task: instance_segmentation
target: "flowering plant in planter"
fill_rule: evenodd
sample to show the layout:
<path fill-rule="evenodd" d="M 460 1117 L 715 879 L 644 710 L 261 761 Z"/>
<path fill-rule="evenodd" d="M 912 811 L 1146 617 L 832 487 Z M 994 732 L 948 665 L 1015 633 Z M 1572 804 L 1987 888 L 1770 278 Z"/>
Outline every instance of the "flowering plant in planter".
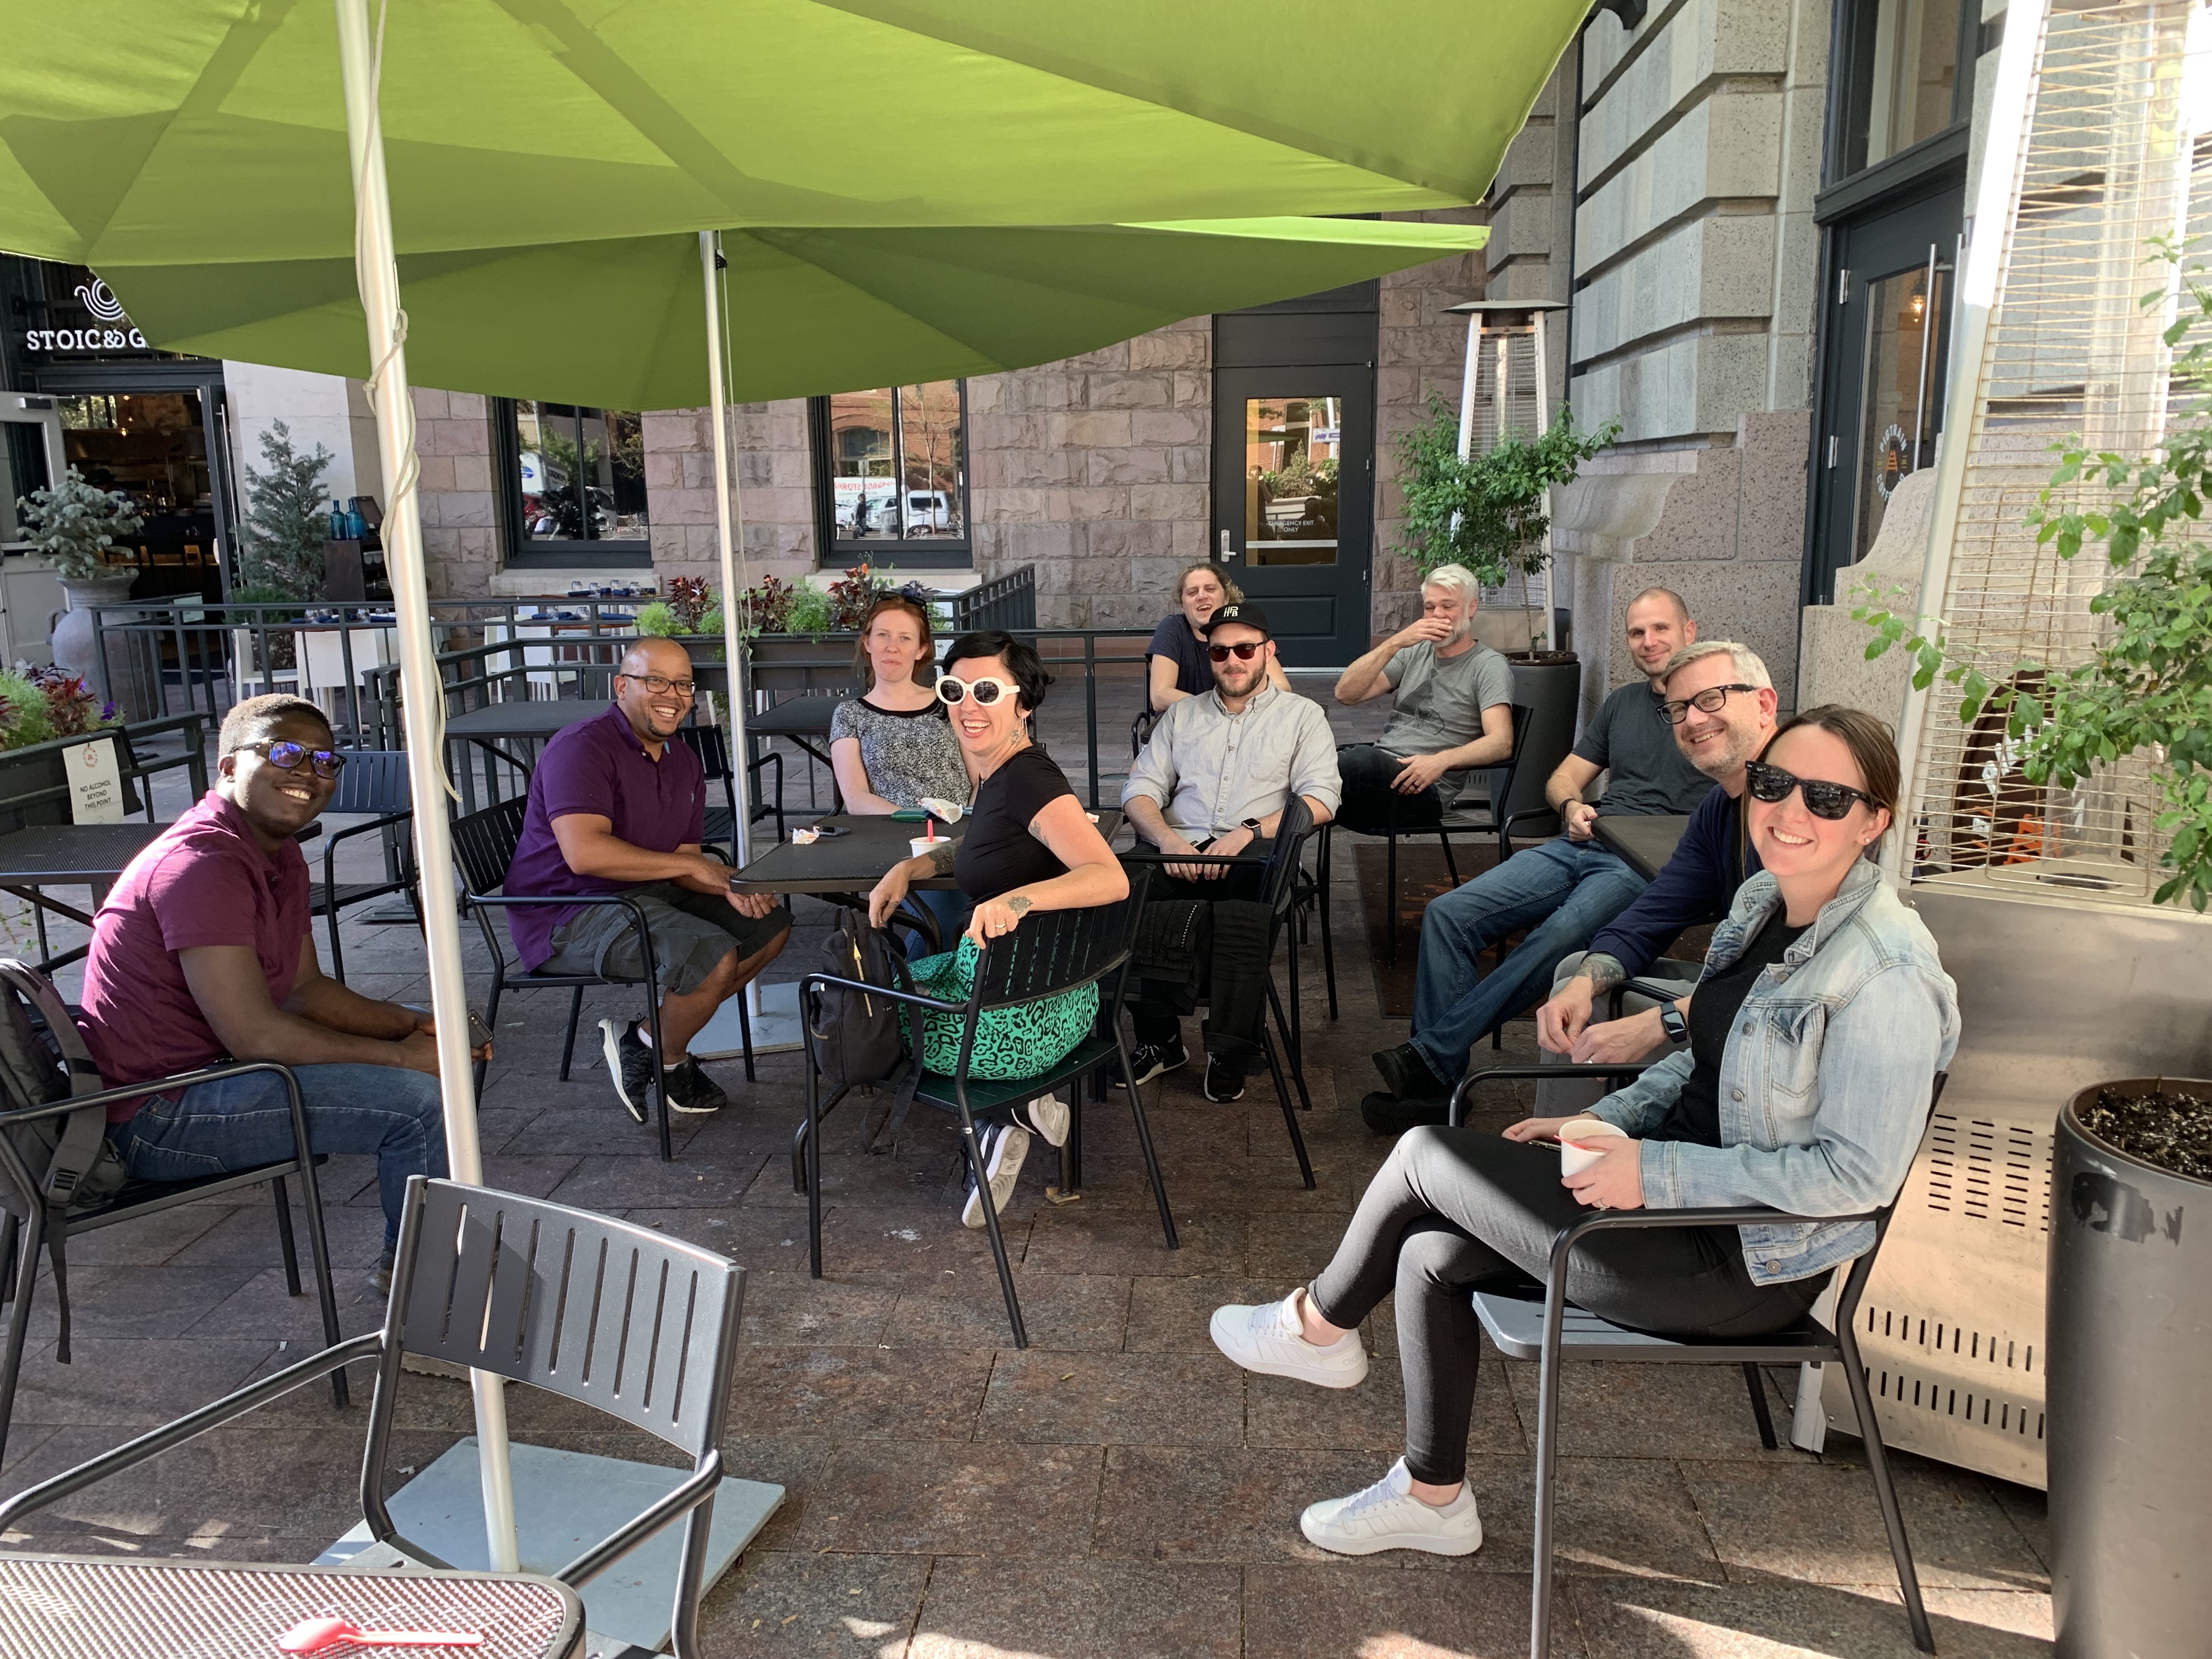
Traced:
<path fill-rule="evenodd" d="M 0 749 L 15 750 L 62 738 L 87 735 L 123 724 L 114 703 L 102 702 L 81 677 L 55 666 L 18 664 L 13 672 L 0 674 Z"/>

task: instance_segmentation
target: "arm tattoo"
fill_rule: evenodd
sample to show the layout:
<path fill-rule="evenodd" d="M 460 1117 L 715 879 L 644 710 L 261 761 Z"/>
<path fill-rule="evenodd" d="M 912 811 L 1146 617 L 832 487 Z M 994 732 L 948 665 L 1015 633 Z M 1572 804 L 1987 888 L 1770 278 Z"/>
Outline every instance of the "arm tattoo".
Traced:
<path fill-rule="evenodd" d="M 933 873 L 939 875 L 950 873 L 953 867 L 957 845 L 957 841 L 945 840 L 933 846 L 927 855 L 930 860 Z"/>
<path fill-rule="evenodd" d="M 1032 906 L 1033 901 L 1026 896 L 1017 895 L 1007 898 L 1005 902 L 1010 910 L 1018 916 Z"/>
<path fill-rule="evenodd" d="M 1577 972 L 1590 980 L 1595 991 L 1602 992 L 1624 981 L 1627 976 L 1623 964 L 1610 954 L 1595 952 L 1586 955 Z"/>

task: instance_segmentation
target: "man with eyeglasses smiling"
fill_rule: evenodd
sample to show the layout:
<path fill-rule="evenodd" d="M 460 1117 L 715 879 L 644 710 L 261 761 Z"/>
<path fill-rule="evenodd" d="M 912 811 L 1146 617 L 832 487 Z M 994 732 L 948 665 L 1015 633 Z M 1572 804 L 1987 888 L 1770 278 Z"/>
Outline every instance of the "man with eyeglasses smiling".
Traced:
<path fill-rule="evenodd" d="M 1131 769 L 1121 800 L 1135 833 L 1165 855 L 1263 854 L 1292 794 L 1306 799 L 1316 824 L 1328 822 L 1341 799 L 1334 743 L 1326 715 L 1317 704 L 1268 684 L 1275 653 L 1267 617 L 1257 605 L 1241 600 L 1216 608 L 1202 628 L 1215 684 L 1212 693 L 1170 702 Z M 1224 1103 L 1242 1097 L 1247 1069 L 1260 1059 L 1259 1022 L 1267 943 L 1266 917 L 1242 915 L 1224 907 L 1250 900 L 1257 892 L 1257 869 L 1169 862 L 1148 890 L 1151 901 L 1204 901 L 1215 906 L 1206 948 L 1193 969 L 1208 994 L 1206 1098 Z M 1196 1006 L 1187 980 L 1181 987 L 1146 979 L 1131 1012 L 1137 1047 L 1131 1056 L 1139 1084 L 1187 1063 L 1180 1019 Z"/>
<path fill-rule="evenodd" d="M 1746 647 L 1728 641 L 1696 643 L 1677 652 L 1662 670 L 1663 714 L 1683 754 L 1718 787 L 1692 814 L 1674 854 L 1637 900 L 1592 939 L 1588 953 L 1561 962 L 1551 999 L 1538 1010 L 1539 1042 L 1546 1050 L 1577 1063 L 1628 1062 L 1686 1042 L 1688 994 L 1698 978 L 1699 964 L 1662 960 L 1662 954 L 1681 931 L 1724 915 L 1741 883 L 1762 866 L 1749 842 L 1743 810 L 1747 764 L 1762 751 L 1775 731 L 1778 700 L 1763 661 Z M 1681 984 L 1680 998 L 1612 1021 L 1590 1024 L 1598 998 L 1615 985 L 1641 976 Z M 1564 1103 L 1540 1091 L 1540 1112 Z M 1545 1085 L 1545 1092 L 1571 1086 Z"/>
<path fill-rule="evenodd" d="M 324 712 L 305 699 L 277 693 L 241 701 L 222 722 L 216 785 L 128 866 L 97 912 L 84 973 L 80 1025 L 104 1084 L 113 1086 L 197 1070 L 224 1059 L 276 1061 L 295 1068 L 314 1152 L 374 1155 L 386 1223 L 384 1252 L 372 1275 L 377 1290 L 387 1289 L 407 1178 L 447 1174 L 433 1022 L 427 1012 L 365 997 L 320 975 L 312 928 L 310 873 L 295 837 L 330 804 L 343 762 Z M 248 1073 L 110 1106 L 108 1135 L 134 1176 L 167 1182 L 268 1164 L 294 1155 L 285 1085 L 276 1073 Z"/>
<path fill-rule="evenodd" d="M 731 893 L 726 865 L 703 853 L 706 777 L 699 757 L 675 735 L 691 712 L 695 688 L 689 654 L 672 641 L 646 638 L 629 649 L 614 676 L 614 705 L 603 715 L 568 726 L 548 743 L 530 782 L 527 809 L 504 891 L 537 897 L 627 894 L 644 908 L 661 997 L 660 1022 L 667 1105 L 678 1113 L 717 1111 L 727 1100 L 687 1048 L 726 999 L 736 994 L 778 955 L 787 940 L 791 916 L 769 896 Z M 626 908 L 597 905 L 573 908 L 527 906 L 509 909 L 509 929 L 525 968 L 640 978 L 644 963 Z M 605 1054 L 620 1103 L 638 1123 L 647 1121 L 654 1064 L 644 1020 L 600 1020 Z"/>

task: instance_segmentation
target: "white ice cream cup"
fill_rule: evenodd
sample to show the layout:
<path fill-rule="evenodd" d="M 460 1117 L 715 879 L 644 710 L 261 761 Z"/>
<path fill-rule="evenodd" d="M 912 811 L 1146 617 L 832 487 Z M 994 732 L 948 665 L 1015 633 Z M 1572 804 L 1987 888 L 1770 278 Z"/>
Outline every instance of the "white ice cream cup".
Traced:
<path fill-rule="evenodd" d="M 1572 1120 L 1560 1127 L 1558 1134 L 1560 1145 L 1562 1177 L 1589 1169 L 1602 1157 L 1604 1149 L 1593 1144 L 1605 1138 L 1622 1138 L 1626 1133 L 1617 1126 L 1594 1118 L 1585 1117 Z"/>
<path fill-rule="evenodd" d="M 930 855 L 935 848 L 945 844 L 946 837 L 915 837 L 909 840 L 911 856 L 919 857 Z"/>

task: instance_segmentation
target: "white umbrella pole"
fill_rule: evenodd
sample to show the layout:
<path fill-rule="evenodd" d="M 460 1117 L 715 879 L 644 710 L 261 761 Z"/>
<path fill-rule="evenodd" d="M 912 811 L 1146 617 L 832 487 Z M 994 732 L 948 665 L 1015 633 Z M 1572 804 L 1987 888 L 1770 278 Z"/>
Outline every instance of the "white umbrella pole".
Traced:
<path fill-rule="evenodd" d="M 750 786 L 745 729 L 748 714 L 740 673 L 743 633 L 733 529 L 734 492 L 727 452 L 726 387 L 723 371 L 723 327 L 718 282 L 716 235 L 702 231 L 700 238 L 707 342 L 711 431 L 719 558 L 722 592 L 729 717 L 729 749 L 736 806 L 732 851 L 738 868 L 750 860 Z M 757 1000 L 755 988 L 748 985 L 746 995 Z"/>
<path fill-rule="evenodd" d="M 386 514 L 382 532 L 393 597 L 423 927 L 436 1029 L 446 1140 L 450 1171 L 456 1180 L 481 1186 L 483 1173 L 473 1095 L 465 984 L 461 959 L 443 763 L 442 688 L 434 659 L 415 479 L 414 430 L 388 192 L 376 100 L 375 57 L 365 0 L 335 0 L 338 46 L 356 193 L 357 280 L 367 322 Z M 471 1372 L 489 1559 L 495 1571 L 515 1571 L 519 1565 L 503 1394 L 499 1377 Z"/>

